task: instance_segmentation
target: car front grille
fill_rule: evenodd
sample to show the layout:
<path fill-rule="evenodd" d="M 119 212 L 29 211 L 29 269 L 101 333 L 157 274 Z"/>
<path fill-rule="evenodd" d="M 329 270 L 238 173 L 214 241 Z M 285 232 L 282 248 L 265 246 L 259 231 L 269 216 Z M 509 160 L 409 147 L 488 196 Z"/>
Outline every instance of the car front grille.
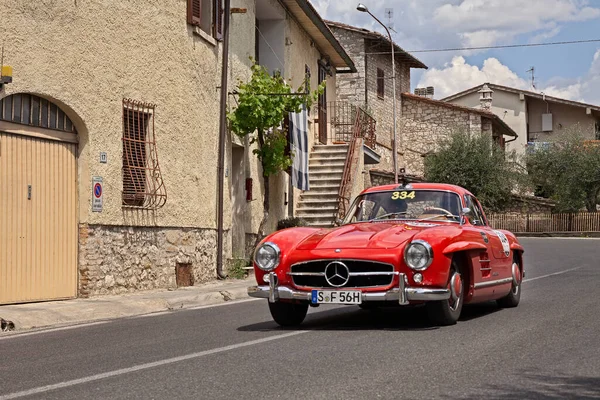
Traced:
<path fill-rule="evenodd" d="M 292 265 L 289 273 L 293 279 L 294 285 L 301 287 L 320 288 L 354 288 L 383 287 L 391 285 L 395 274 L 393 265 L 389 264 L 362 260 L 316 260 Z M 333 275 L 333 266 L 328 269 L 328 265 L 332 263 L 338 263 L 338 267 L 341 275 L 345 277 L 346 267 L 348 274 L 347 282 L 339 286 L 346 279 L 331 279 L 331 275 Z M 328 272 L 330 279 L 326 279 L 326 270 Z"/>

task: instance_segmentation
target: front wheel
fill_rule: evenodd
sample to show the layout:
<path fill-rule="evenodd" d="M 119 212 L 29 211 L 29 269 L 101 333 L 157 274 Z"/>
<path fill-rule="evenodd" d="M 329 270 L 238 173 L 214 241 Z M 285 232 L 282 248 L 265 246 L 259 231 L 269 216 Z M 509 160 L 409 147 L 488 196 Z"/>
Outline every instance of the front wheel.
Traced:
<path fill-rule="evenodd" d="M 269 309 L 273 319 L 277 324 L 283 327 L 288 327 L 300 325 L 306 317 L 309 305 L 307 304 L 300 304 L 280 302 L 270 303 L 269 301 Z"/>
<path fill-rule="evenodd" d="M 453 261 L 450 273 L 450 280 L 448 284 L 451 294 L 450 299 L 446 300 L 427 303 L 427 309 L 430 320 L 436 325 L 444 326 L 456 324 L 461 314 L 464 300 L 464 286 L 465 284 L 459 271 L 460 271 L 455 262 Z"/>

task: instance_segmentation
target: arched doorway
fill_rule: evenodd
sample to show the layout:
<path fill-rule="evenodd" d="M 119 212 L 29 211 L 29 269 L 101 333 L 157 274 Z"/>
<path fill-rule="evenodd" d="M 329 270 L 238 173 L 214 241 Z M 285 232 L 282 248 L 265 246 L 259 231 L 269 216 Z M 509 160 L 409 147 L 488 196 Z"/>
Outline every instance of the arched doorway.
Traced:
<path fill-rule="evenodd" d="M 0 100 L 0 304 L 62 299 L 76 297 L 77 291 L 77 250 L 78 240 L 77 217 L 77 132 L 72 122 L 60 107 L 48 100 L 31 94 L 13 94 Z"/>

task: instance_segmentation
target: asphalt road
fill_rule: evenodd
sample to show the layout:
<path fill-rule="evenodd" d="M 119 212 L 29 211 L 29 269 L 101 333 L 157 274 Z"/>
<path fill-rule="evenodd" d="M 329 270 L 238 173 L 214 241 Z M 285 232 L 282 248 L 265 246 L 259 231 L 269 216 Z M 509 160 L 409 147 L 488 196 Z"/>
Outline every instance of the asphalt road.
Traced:
<path fill-rule="evenodd" d="M 265 302 L 259 300 L 223 306 L 111 321 L 107 323 L 0 339 L 0 400 L 12 398 L 67 399 L 163 399 L 167 398 L 212 399 L 322 398 L 327 399 L 381 398 L 410 399 L 600 399 L 600 240 L 568 239 L 522 239 L 526 249 L 527 272 L 520 307 L 500 311 L 493 303 L 465 308 L 463 319 L 455 326 L 439 328 L 430 326 L 417 308 L 369 312 L 351 306 L 311 309 L 303 327 L 293 330 L 280 329 L 272 322 Z"/>

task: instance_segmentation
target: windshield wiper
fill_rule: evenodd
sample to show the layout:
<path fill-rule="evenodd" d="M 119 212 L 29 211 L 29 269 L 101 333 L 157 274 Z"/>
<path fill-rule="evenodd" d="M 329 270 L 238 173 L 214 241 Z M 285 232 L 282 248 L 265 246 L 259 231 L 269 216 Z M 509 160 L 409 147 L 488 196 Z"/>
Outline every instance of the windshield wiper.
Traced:
<path fill-rule="evenodd" d="M 441 215 L 437 215 L 422 219 L 418 219 L 420 220 L 423 221 L 434 220 L 432 219 L 443 217 L 456 219 L 460 219 L 460 216 L 456 215 L 444 214 L 439 214 Z"/>
<path fill-rule="evenodd" d="M 369 222 L 381 219 L 389 216 L 396 215 L 404 215 L 408 213 L 405 211 L 402 212 L 395 212 L 384 214 L 380 216 L 374 218 L 370 220 L 369 221 Z"/>

